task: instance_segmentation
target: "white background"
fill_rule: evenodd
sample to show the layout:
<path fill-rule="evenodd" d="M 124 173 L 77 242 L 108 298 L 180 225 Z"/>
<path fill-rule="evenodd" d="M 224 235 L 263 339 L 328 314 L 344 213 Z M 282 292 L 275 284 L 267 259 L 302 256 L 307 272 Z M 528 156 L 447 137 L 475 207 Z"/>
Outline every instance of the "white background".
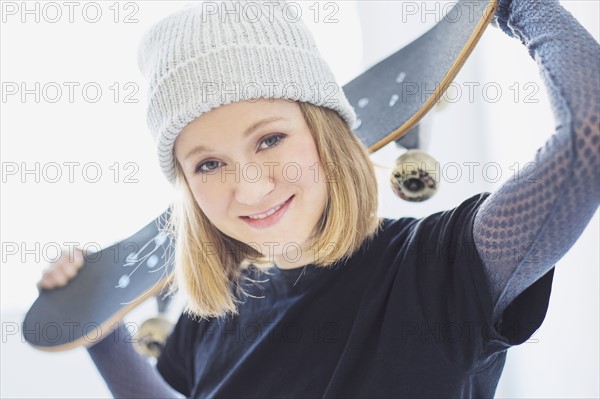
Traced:
<path fill-rule="evenodd" d="M 57 1 L 58 8 L 38 2 L 2 2 L 0 81 L 33 87 L 38 82 L 49 90 L 36 102 L 32 93 L 22 101 L 19 94 L 2 98 L 0 119 L 3 178 L 1 198 L 2 242 L 1 290 L 2 344 L 0 397 L 101 397 L 109 394 L 85 352 L 80 349 L 60 354 L 39 353 L 22 343 L 19 333 L 11 334 L 36 296 L 35 284 L 55 246 L 68 242 L 109 244 L 132 233 L 163 211 L 172 199 L 172 189 L 158 171 L 152 140 L 145 124 L 145 84 L 137 68 L 137 45 L 144 31 L 163 16 L 180 8 L 185 2 L 144 1 L 118 4 L 119 14 L 116 23 L 113 2 L 96 2 L 103 14 L 97 23 L 85 21 L 95 17 L 94 8 L 78 1 L 70 23 L 67 6 Z M 472 183 L 465 174 L 457 183 L 443 182 L 439 194 L 427 203 L 410 204 L 395 198 L 387 184 L 389 170 L 379 168 L 382 217 L 421 216 L 453 207 L 476 193 L 493 190 L 511 176 L 510 165 L 532 161 L 536 150 L 554 133 L 554 119 L 536 67 L 522 44 L 490 26 L 456 80 L 460 87 L 465 82 L 496 83 L 504 93 L 495 103 L 478 90 L 473 102 L 464 97 L 427 117 L 429 152 L 443 164 L 450 162 L 496 162 L 502 165 L 502 179 L 494 184 L 478 170 Z M 511 350 L 496 397 L 599 397 L 599 295 L 598 212 L 580 239 L 557 266 L 549 309 L 545 322 L 531 341 Z M 323 22 L 330 10 L 323 1 L 318 7 L 322 12 L 314 23 L 313 2 L 302 2 L 303 16 L 342 85 L 377 61 L 415 39 L 439 19 L 446 3 L 417 2 L 420 12 L 413 16 L 403 15 L 401 2 L 338 2 L 337 23 Z M 562 2 L 598 41 L 599 37 L 599 3 L 595 1 L 566 1 Z M 55 176 L 54 169 L 41 173 L 43 165 L 78 161 L 73 182 L 69 182 L 66 167 L 57 183 L 47 181 Z M 533 97 L 538 103 L 515 101 L 510 87 L 516 84 L 522 89 L 530 82 L 540 89 Z M 81 89 L 87 82 L 102 87 L 102 96 L 95 104 L 85 99 Z M 391 145 L 372 157 L 387 168 L 399 154 Z M 37 161 L 40 165 L 40 181 L 36 181 L 35 173 L 11 175 L 4 173 L 11 165 L 33 169 Z M 103 177 L 96 183 L 88 182 L 95 174 L 82 175 L 83 165 L 99 164 Z M 122 97 L 132 91 L 125 86 L 130 81 L 140 89 L 132 98 L 138 103 L 126 103 Z M 52 104 L 52 81 L 63 87 L 62 98 Z M 136 163 L 135 183 L 125 183 L 129 162 Z M 72 104 L 64 82 L 78 82 Z M 10 3 L 20 9 L 15 16 L 4 12 Z M 111 86 L 116 82 L 121 94 L 117 102 Z M 6 253 L 6 245 L 18 245 L 18 253 Z M 22 6 L 40 11 L 22 16 Z M 125 17 L 131 13 L 138 22 L 124 23 Z M 152 313 L 151 305 L 137 312 Z M 423 6 L 435 12 L 425 15 Z M 115 162 L 120 172 L 115 181 Z"/>

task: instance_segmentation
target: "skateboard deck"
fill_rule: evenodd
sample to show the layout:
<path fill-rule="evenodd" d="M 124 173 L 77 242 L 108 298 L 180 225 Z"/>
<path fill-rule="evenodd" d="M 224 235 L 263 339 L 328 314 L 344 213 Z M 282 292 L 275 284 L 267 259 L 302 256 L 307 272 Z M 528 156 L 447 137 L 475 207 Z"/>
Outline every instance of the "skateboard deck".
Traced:
<path fill-rule="evenodd" d="M 91 346 L 109 332 L 111 327 L 130 311 L 149 297 L 166 292 L 167 280 L 171 278 L 173 265 L 169 253 L 170 240 L 159 232 L 159 227 L 168 217 L 168 210 L 131 237 L 97 253 L 84 256 L 85 264 L 74 279 L 64 287 L 40 293 L 23 321 L 23 337 L 38 350 L 61 351 L 83 345 Z M 359 117 L 353 129 L 362 142 L 373 152 L 408 133 L 435 104 L 450 84 L 468 57 L 495 13 L 497 0 L 460 0 L 447 15 L 430 30 L 404 48 L 377 64 L 344 86 L 344 91 Z"/>
<path fill-rule="evenodd" d="M 42 290 L 26 315 L 22 325 L 24 339 L 39 350 L 60 351 L 82 346 L 91 346 L 109 332 L 111 328 L 130 311 L 151 296 L 168 294 L 168 281 L 172 275 L 172 240 L 159 230 L 166 222 L 170 211 L 166 211 L 130 237 L 119 242 L 96 253 L 84 253 L 84 265 L 73 279 L 65 286 L 50 290 Z"/>
<path fill-rule="evenodd" d="M 418 38 L 387 58 L 373 66 L 343 87 L 345 93 L 357 113 L 357 122 L 353 129 L 365 146 L 373 153 L 391 141 L 397 140 L 410 131 L 438 101 L 460 70 L 494 16 L 497 6 L 497 0 L 460 0 L 435 26 Z"/>

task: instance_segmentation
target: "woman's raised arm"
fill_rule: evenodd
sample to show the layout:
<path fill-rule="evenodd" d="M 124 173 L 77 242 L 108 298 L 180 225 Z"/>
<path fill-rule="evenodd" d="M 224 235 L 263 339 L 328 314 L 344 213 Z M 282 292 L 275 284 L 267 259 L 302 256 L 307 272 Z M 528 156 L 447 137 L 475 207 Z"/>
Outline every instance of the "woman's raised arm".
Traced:
<path fill-rule="evenodd" d="M 594 39 L 557 0 L 500 0 L 496 20 L 499 27 L 508 34 L 521 40 L 539 66 L 550 97 L 557 127 L 555 132 L 535 156 L 534 169 L 521 172 L 519 178 L 507 181 L 482 204 L 475 219 L 473 232 L 476 247 L 484 262 L 491 286 L 494 303 L 494 319 L 498 320 L 508 305 L 522 292 L 550 270 L 554 265 L 571 247 L 581 234 L 598 207 L 600 196 L 600 47 Z"/>

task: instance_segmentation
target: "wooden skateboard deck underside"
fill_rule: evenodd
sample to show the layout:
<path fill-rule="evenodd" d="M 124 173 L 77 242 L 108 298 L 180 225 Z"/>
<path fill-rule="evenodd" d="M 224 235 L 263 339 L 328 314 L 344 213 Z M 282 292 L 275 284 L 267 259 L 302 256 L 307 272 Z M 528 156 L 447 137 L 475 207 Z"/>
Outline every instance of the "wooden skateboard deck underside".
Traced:
<path fill-rule="evenodd" d="M 353 130 L 369 150 L 373 152 L 404 135 L 417 124 L 441 97 L 465 62 L 493 17 L 497 6 L 497 0 L 486 0 L 472 1 L 460 1 L 434 27 L 402 49 L 372 67 L 344 86 L 344 91 L 357 114 L 358 120 Z"/>
<path fill-rule="evenodd" d="M 168 291 L 168 280 L 172 273 L 172 250 L 170 238 L 159 231 L 160 226 L 164 225 L 167 216 L 167 211 L 132 236 L 96 253 L 84 254 L 85 265 L 79 271 L 76 277 L 65 286 L 51 290 L 43 290 L 28 312 L 22 324 L 23 334 L 26 341 L 39 349 L 57 351 L 73 348 L 81 345 L 90 346 L 103 336 L 110 332 L 110 328 L 126 314 L 148 298 Z"/>

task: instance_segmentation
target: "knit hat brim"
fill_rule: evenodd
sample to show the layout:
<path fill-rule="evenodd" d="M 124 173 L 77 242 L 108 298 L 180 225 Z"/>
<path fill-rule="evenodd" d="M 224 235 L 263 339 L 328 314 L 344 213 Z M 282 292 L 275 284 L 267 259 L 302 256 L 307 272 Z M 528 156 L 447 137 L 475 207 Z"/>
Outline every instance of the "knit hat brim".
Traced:
<path fill-rule="evenodd" d="M 185 127 L 199 116 L 217 107 L 235 102 L 263 98 L 270 99 L 277 98 L 295 101 L 306 102 L 336 110 L 351 128 L 355 122 L 356 116 L 345 95 L 341 86 L 337 84 L 331 71 L 320 55 L 282 46 L 275 47 L 255 45 L 224 48 L 210 52 L 180 65 L 161 80 L 150 95 L 150 104 L 147 117 L 149 125 L 158 127 L 158 156 L 162 171 L 172 184 L 175 179 L 175 162 L 173 150 L 174 143 L 178 135 Z M 280 68 L 277 64 L 296 65 L 304 68 L 305 73 L 291 75 L 284 72 L 287 68 Z M 215 70 L 219 71 L 220 82 L 215 80 Z M 249 66 L 246 60 L 254 60 Z"/>

